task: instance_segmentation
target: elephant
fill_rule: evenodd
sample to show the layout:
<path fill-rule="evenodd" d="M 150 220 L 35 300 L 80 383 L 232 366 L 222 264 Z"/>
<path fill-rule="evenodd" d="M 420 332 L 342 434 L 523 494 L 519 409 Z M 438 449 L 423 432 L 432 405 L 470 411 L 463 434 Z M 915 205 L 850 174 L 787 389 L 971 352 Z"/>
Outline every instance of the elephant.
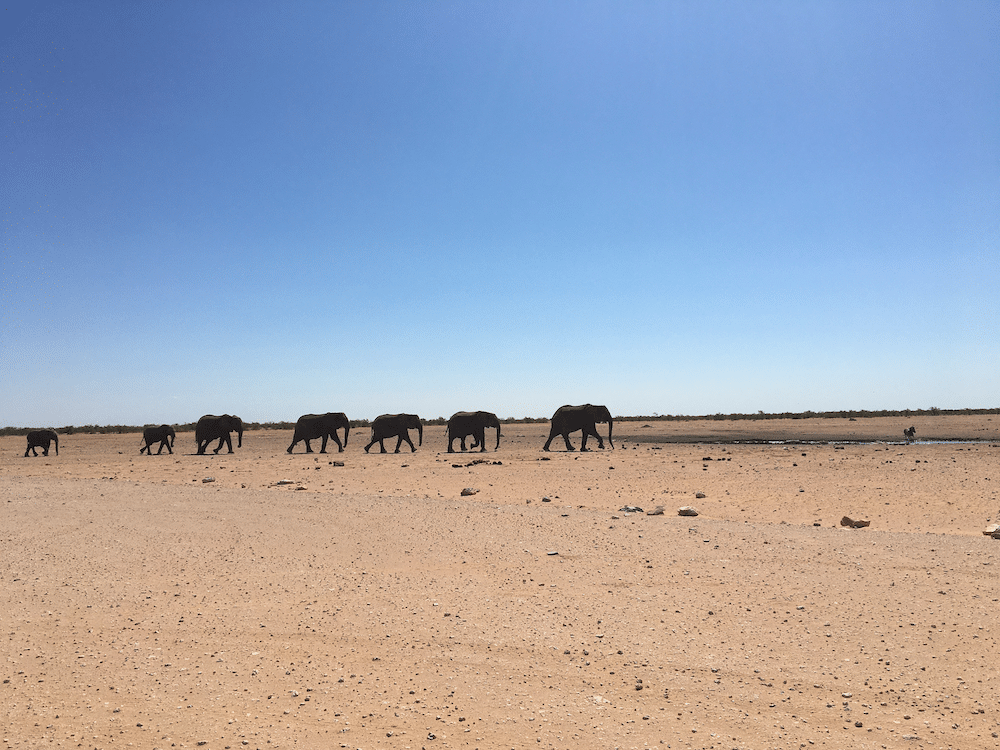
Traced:
<path fill-rule="evenodd" d="M 422 445 L 422 435 L 423 427 L 419 417 L 413 414 L 385 414 L 378 417 L 371 423 L 371 440 L 365 448 L 366 454 L 375 442 L 380 443 L 381 453 L 387 453 L 382 440 L 395 436 L 399 436 L 394 453 L 399 453 L 401 444 L 404 440 L 411 446 L 411 453 L 416 450 L 407 432 L 411 429 L 417 429 L 419 438 L 418 444 Z"/>
<path fill-rule="evenodd" d="M 448 452 L 453 453 L 453 441 L 459 438 L 461 450 L 466 451 L 465 437 L 471 435 L 473 439 L 472 448 L 480 447 L 480 452 L 485 452 L 485 428 L 493 428 L 497 429 L 497 440 L 495 450 L 499 447 L 501 433 L 500 422 L 495 414 L 484 411 L 474 412 L 457 412 L 448 420 L 446 434 L 448 442 Z"/>
<path fill-rule="evenodd" d="M 328 413 L 320 415 L 308 414 L 302 416 L 297 420 L 291 445 L 286 450 L 290 455 L 298 441 L 305 441 L 306 453 L 312 453 L 310 440 L 322 438 L 322 443 L 319 453 L 325 453 L 329 436 L 338 445 L 338 452 L 343 452 L 348 440 L 350 425 L 348 418 L 344 413 Z M 344 428 L 344 440 L 342 444 L 336 430 Z"/>
<path fill-rule="evenodd" d="M 49 456 L 50 443 L 55 442 L 55 454 L 59 455 L 58 440 L 58 435 L 54 430 L 41 430 L 31 431 L 27 433 L 27 447 L 24 456 L 28 458 L 30 450 L 32 456 L 38 456 L 37 449 L 40 446 L 43 450 L 43 456 Z"/>
<path fill-rule="evenodd" d="M 195 433 L 198 448 L 197 455 L 203 455 L 212 440 L 219 439 L 219 446 L 213 451 L 218 455 L 224 442 L 228 447 L 228 453 L 233 453 L 230 432 L 235 430 L 238 434 L 238 447 L 242 447 L 243 422 L 238 416 L 228 415 L 217 416 L 213 415 L 205 415 L 200 418 L 196 426 Z"/>
<path fill-rule="evenodd" d="M 157 442 L 161 442 L 156 455 L 161 455 L 163 447 L 167 447 L 168 453 L 172 454 L 172 448 L 175 438 L 175 432 L 172 426 L 163 424 L 158 427 L 148 427 L 144 429 L 143 436 L 144 444 L 140 449 L 140 454 L 145 452 L 151 455 L 151 445 Z"/>
<path fill-rule="evenodd" d="M 607 406 L 586 404 L 578 406 L 565 405 L 556 410 L 551 420 L 551 428 L 549 437 L 544 446 L 543 450 L 548 451 L 551 443 L 556 435 L 563 435 L 567 451 L 574 451 L 567 435 L 578 430 L 582 430 L 583 436 L 580 451 L 587 451 L 587 439 L 589 434 L 598 440 L 599 448 L 604 449 L 603 441 L 596 429 L 596 422 L 607 422 L 609 426 L 608 442 L 613 450 L 612 440 L 613 421 Z"/>

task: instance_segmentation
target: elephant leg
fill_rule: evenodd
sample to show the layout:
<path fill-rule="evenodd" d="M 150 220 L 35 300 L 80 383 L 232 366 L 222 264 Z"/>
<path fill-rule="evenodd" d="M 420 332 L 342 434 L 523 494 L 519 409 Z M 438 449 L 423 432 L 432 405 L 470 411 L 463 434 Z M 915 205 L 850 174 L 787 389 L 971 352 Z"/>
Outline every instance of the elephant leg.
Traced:
<path fill-rule="evenodd" d="M 322 440 L 321 447 L 319 452 L 323 454 L 327 453 L 326 449 L 328 441 L 328 434 L 324 433 L 322 436 Z"/>
<path fill-rule="evenodd" d="M 570 443 L 568 435 L 569 434 L 568 430 L 561 433 L 565 443 L 567 451 L 574 451 L 575 449 L 571 443 Z"/>
<path fill-rule="evenodd" d="M 335 431 L 330 434 L 330 438 L 335 442 L 338 447 L 338 452 L 343 452 L 344 447 L 343 446 L 336 431 Z M 325 443 L 324 446 L 325 449 Z"/>
<path fill-rule="evenodd" d="M 480 452 L 486 452 L 485 443 L 485 430 L 481 430 L 478 435 L 475 436 L 475 440 L 480 444 Z M 473 448 L 475 447 L 475 443 L 473 443 Z"/>
<path fill-rule="evenodd" d="M 399 447 L 404 439 L 409 445 L 411 449 L 411 452 L 415 452 L 416 449 L 413 443 L 411 438 L 409 436 L 408 432 L 404 432 L 401 436 L 400 440 L 397 444 L 397 448 L 396 452 L 399 453 Z"/>
<path fill-rule="evenodd" d="M 397 437 L 397 444 L 395 448 L 394 453 L 399 453 L 404 437 L 403 439 L 403 435 L 407 433 L 401 433 Z M 410 440 L 406 434 L 407 440 Z M 412 447 L 412 442 L 411 445 Z"/>
<path fill-rule="evenodd" d="M 172 455 L 172 448 L 167 439 L 165 439 L 164 442 L 168 450 L 168 454 Z"/>
<path fill-rule="evenodd" d="M 453 444 L 455 438 L 451 436 L 449 436 L 447 453 L 454 453 Z"/>
<path fill-rule="evenodd" d="M 304 441 L 306 448 L 306 453 L 312 453 L 314 452 L 311 447 L 311 439 L 306 438 Z"/>
<path fill-rule="evenodd" d="M 460 450 L 464 453 L 467 449 L 466 445 L 465 436 L 460 437 Z"/>

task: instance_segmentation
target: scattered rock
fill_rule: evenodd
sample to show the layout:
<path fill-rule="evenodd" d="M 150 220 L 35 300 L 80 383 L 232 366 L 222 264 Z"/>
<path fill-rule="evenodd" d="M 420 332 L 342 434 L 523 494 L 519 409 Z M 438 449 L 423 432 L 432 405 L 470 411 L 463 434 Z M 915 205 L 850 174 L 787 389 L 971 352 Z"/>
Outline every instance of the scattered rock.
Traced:
<path fill-rule="evenodd" d="M 544 496 L 541 501 L 544 503 L 549 503 L 552 501 L 550 497 L 546 496 Z"/>
<path fill-rule="evenodd" d="M 346 464 L 342 461 L 333 461 L 329 463 L 335 467 L 342 467 Z"/>
<path fill-rule="evenodd" d="M 478 493 L 479 489 L 469 487 L 465 487 L 467 488 L 462 489 L 461 494 L 463 496 L 470 496 Z"/>
<path fill-rule="evenodd" d="M 991 536 L 1000 531 L 1000 524 L 991 524 L 982 531 L 983 535 Z"/>
<path fill-rule="evenodd" d="M 695 496 L 697 500 L 698 499 L 702 499 L 706 498 L 706 497 L 705 493 L 701 492 L 697 492 Z"/>
<path fill-rule="evenodd" d="M 619 512 L 632 513 L 639 513 L 644 512 L 642 508 L 638 506 L 629 505 L 625 505 L 619 509 Z"/>
<path fill-rule="evenodd" d="M 559 554 L 558 551 L 548 551 L 546 554 L 549 556 L 555 556 Z"/>
<path fill-rule="evenodd" d="M 297 483 L 294 481 L 296 480 L 285 479 L 275 482 L 275 486 L 289 485 Z"/>
<path fill-rule="evenodd" d="M 870 520 L 854 520 L 847 516 L 844 516 L 840 522 L 841 526 L 853 528 L 862 528 L 870 526 Z"/>
<path fill-rule="evenodd" d="M 695 508 L 691 506 L 683 506 L 678 509 L 678 516 L 698 516 L 699 514 Z"/>
<path fill-rule="evenodd" d="M 202 479 L 202 483 L 211 483 L 216 481 L 214 477 L 206 477 Z"/>
<path fill-rule="evenodd" d="M 664 506 L 660 505 L 655 508 L 651 510 L 646 512 L 647 515 L 664 515 Z"/>

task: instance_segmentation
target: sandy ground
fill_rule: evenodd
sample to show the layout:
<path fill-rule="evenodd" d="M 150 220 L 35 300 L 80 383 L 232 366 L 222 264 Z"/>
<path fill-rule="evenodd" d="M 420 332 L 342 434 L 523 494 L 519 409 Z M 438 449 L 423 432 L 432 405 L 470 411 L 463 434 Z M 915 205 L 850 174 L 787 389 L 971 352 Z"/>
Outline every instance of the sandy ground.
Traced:
<path fill-rule="evenodd" d="M 193 433 L 180 433 L 174 455 L 138 456 L 139 435 L 63 436 L 58 456 L 23 459 L 24 438 L 0 438 L 0 627 L 3 657 L 1 738 L 7 747 L 402 748 L 1000 748 L 997 656 L 999 543 L 980 532 L 1000 517 L 1000 417 L 906 419 L 619 423 L 615 429 L 616 450 L 542 453 L 547 425 L 506 425 L 499 452 L 446 454 L 442 427 L 428 427 L 417 453 L 364 454 L 367 430 L 356 430 L 345 453 L 286 455 L 291 432 L 251 431 L 233 455 L 194 456 Z M 733 439 L 855 441 L 842 444 L 718 444 Z M 969 439 L 978 443 L 898 442 L 911 423 L 923 439 Z M 872 521 L 865 530 L 839 527 L 844 514 Z M 664 516 L 622 512 L 624 505 L 665 509 Z M 695 505 L 699 517 L 678 517 L 681 505 Z"/>

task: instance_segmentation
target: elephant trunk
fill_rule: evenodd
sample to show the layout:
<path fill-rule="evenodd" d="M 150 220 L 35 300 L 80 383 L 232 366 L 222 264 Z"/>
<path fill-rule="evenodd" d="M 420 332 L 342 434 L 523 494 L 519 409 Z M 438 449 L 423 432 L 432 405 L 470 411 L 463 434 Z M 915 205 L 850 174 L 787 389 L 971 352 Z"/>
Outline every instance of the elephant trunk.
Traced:
<path fill-rule="evenodd" d="M 54 433 L 54 438 L 55 452 L 58 457 L 59 454 L 59 442 L 58 433 Z"/>
<path fill-rule="evenodd" d="M 609 412 L 608 417 L 608 422 L 609 428 L 608 441 L 611 448 L 614 449 L 614 446 L 612 441 L 613 421 Z"/>
<path fill-rule="evenodd" d="M 237 428 L 238 436 L 238 447 L 242 447 L 243 425 L 241 421 Z"/>
<path fill-rule="evenodd" d="M 417 423 L 418 437 L 418 445 L 422 445 L 423 425 L 418 419 Z"/>
<path fill-rule="evenodd" d="M 345 420 L 345 424 L 344 426 L 345 432 L 344 443 L 345 447 L 347 446 L 350 428 L 350 422 Z"/>
<path fill-rule="evenodd" d="M 497 433 L 495 451 L 499 448 L 501 433 L 501 429 L 499 421 L 497 420 L 494 425 L 496 429 Z"/>

